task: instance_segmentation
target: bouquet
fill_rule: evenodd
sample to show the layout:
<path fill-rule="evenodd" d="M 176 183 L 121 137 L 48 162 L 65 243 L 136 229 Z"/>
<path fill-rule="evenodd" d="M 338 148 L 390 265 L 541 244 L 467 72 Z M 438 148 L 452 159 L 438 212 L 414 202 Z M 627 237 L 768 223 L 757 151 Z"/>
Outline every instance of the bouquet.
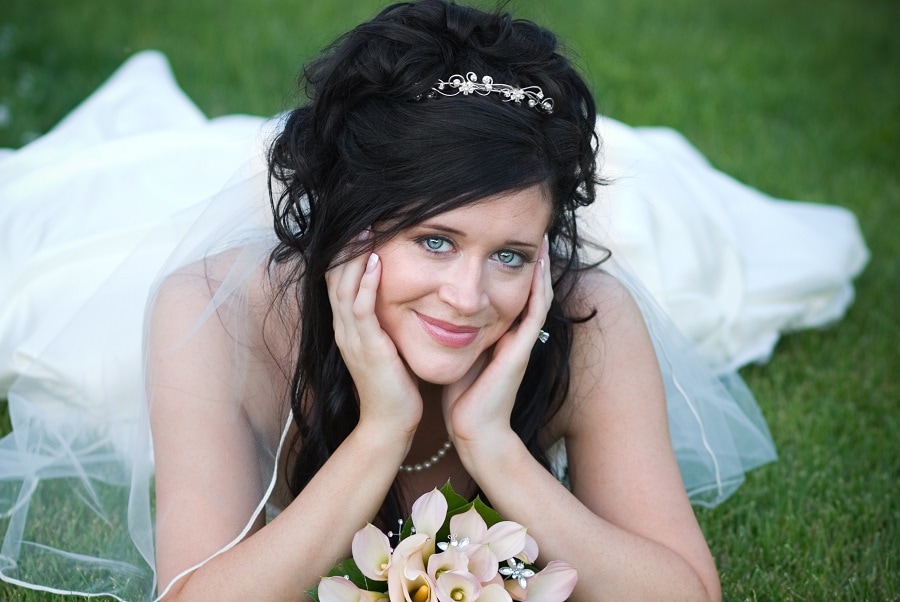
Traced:
<path fill-rule="evenodd" d="M 470 502 L 455 493 L 448 482 L 439 490 L 435 489 L 423 495 L 413 504 L 411 518 L 404 522 L 398 534 L 384 533 L 370 523 L 356 533 L 351 544 L 352 557 L 332 569 L 309 594 L 319 602 L 507 602 L 512 600 L 534 602 L 563 602 L 574 588 L 577 577 L 576 570 L 563 562 L 552 561 L 540 572 L 533 564 L 538 556 L 537 544 L 522 525 L 505 520 L 477 497 Z M 392 549 L 389 537 L 398 538 L 398 545 Z"/>

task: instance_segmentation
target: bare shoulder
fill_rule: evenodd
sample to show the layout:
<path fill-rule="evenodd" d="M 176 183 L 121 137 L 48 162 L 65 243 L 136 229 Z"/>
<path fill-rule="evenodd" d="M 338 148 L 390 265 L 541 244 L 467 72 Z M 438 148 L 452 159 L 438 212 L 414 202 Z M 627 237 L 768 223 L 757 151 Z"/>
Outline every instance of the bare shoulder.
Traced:
<path fill-rule="evenodd" d="M 146 344 L 148 385 L 152 394 L 158 391 L 159 385 L 179 391 L 179 396 L 166 396 L 179 404 L 190 398 L 252 398 L 257 402 L 242 404 L 251 422 L 270 437 L 276 436 L 286 380 L 292 350 L 290 320 L 275 308 L 271 273 L 266 263 L 242 271 L 236 279 L 235 263 L 240 255 L 240 249 L 233 249 L 186 265 L 168 275 L 158 286 L 148 308 Z M 239 370 L 241 378 L 236 378 L 235 370 Z"/>
<path fill-rule="evenodd" d="M 235 300 L 239 295 L 248 308 L 258 306 L 262 300 L 264 287 L 263 269 L 248 275 L 239 288 L 226 292 L 222 288 L 226 279 L 231 272 L 240 253 L 240 249 L 232 249 L 187 264 L 175 270 L 162 279 L 153 295 L 150 305 L 151 315 L 162 315 L 166 321 L 181 318 L 198 318 L 206 311 L 210 311 Z"/>
<path fill-rule="evenodd" d="M 609 376 L 609 370 L 615 368 L 618 360 L 631 357 L 630 365 L 635 360 L 653 358 L 649 365 L 639 366 L 655 373 L 657 368 L 652 346 L 642 312 L 628 288 L 615 276 L 600 270 L 591 270 L 583 274 L 574 295 L 572 314 L 585 316 L 593 314 L 592 318 L 576 325 L 573 352 L 575 362 L 573 368 L 600 377 Z"/>
<path fill-rule="evenodd" d="M 154 292 L 148 307 L 148 326 L 150 336 L 168 336 L 180 339 L 187 335 L 209 342 L 216 337 L 229 336 L 236 342 L 254 349 L 266 348 L 271 355 L 280 356 L 287 352 L 291 336 L 285 331 L 297 327 L 297 311 L 284 312 L 281 308 L 292 304 L 279 302 L 281 298 L 276 294 L 276 268 L 271 268 L 265 259 L 245 266 L 241 248 L 234 248 L 182 266 L 165 277 Z"/>
<path fill-rule="evenodd" d="M 614 276 L 601 270 L 590 270 L 583 273 L 574 292 L 570 314 L 576 316 L 593 316 L 574 326 L 574 337 L 570 370 L 570 392 L 559 417 L 565 422 L 559 425 L 560 429 L 570 435 L 581 426 L 586 427 L 588 423 L 597 424 L 602 414 L 613 413 L 623 404 L 634 405 L 636 398 L 645 403 L 657 404 L 664 398 L 657 360 L 640 308 L 627 287 Z M 585 423 L 586 416 L 592 419 Z"/>
<path fill-rule="evenodd" d="M 592 269 L 584 272 L 579 280 L 573 299 L 573 314 L 580 315 L 596 312 L 594 318 L 581 325 L 589 329 L 615 329 L 619 327 L 635 327 L 643 325 L 643 319 L 637 304 L 628 289 L 618 278 L 600 269 Z M 578 334 L 585 334 L 580 330 Z"/>

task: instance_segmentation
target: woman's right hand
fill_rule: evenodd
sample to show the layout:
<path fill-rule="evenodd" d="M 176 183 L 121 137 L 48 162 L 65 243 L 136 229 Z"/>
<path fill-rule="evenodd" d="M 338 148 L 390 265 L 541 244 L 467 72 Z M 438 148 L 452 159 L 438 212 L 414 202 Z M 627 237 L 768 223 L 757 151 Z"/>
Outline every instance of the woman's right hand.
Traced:
<path fill-rule="evenodd" d="M 382 266 L 379 256 L 373 252 L 366 252 L 329 270 L 325 276 L 333 314 L 333 324 L 336 342 L 356 387 L 360 406 L 360 425 L 377 425 L 378 432 L 404 434 L 411 440 L 422 415 L 422 400 L 413 375 L 400 357 L 395 345 L 379 324 L 375 311 L 375 304 Z M 367 231 L 360 235 L 360 241 L 364 241 L 372 235 Z"/>

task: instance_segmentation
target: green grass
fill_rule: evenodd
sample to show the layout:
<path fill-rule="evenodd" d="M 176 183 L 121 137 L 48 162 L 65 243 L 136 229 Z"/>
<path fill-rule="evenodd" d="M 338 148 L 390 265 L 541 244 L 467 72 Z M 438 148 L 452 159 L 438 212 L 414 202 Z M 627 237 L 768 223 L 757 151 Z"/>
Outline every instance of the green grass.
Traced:
<path fill-rule="evenodd" d="M 578 55 L 604 112 L 633 125 L 669 125 L 681 131 L 717 166 L 745 182 L 780 197 L 844 205 L 857 213 L 874 257 L 858 284 L 858 298 L 845 320 L 831 329 L 790 335 L 781 342 L 771 363 L 743 371 L 769 422 L 782 458 L 752 474 L 737 494 L 722 507 L 697 512 L 720 568 L 726 600 L 900 600 L 898 405 L 900 268 L 900 43 L 895 24 L 900 22 L 900 5 L 890 0 L 703 1 L 699 0 L 569 0 L 562 2 L 515 0 L 518 11 L 556 29 Z M 131 52 L 156 47 L 168 55 L 183 88 L 209 116 L 238 112 L 268 115 L 284 108 L 293 96 L 292 80 L 301 62 L 340 30 L 372 14 L 380 4 L 374 0 L 189 2 L 75 2 L 8 0 L 0 4 L 0 120 L 0 146 L 16 147 L 48 129 L 105 79 Z M 26 601 L 58 599 L 0 585 L 0 599 Z"/>

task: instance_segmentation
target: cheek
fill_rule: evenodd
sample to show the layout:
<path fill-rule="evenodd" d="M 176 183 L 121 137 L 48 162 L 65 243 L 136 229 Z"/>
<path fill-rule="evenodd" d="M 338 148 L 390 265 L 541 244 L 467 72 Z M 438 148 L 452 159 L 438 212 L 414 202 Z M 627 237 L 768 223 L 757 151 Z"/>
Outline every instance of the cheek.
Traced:
<path fill-rule="evenodd" d="M 526 307 L 530 293 L 533 271 L 529 271 L 527 278 L 523 277 L 513 282 L 507 283 L 500 287 L 494 297 L 495 300 L 494 305 L 501 320 L 508 326 L 512 324 L 522 313 Z"/>
<path fill-rule="evenodd" d="M 404 253 L 398 253 L 395 248 L 388 247 L 384 249 L 378 250 L 381 267 L 381 274 L 376 296 L 375 307 L 376 316 L 381 320 L 390 320 L 392 309 L 401 304 L 414 300 L 422 295 L 422 291 L 425 285 L 421 270 Z"/>

